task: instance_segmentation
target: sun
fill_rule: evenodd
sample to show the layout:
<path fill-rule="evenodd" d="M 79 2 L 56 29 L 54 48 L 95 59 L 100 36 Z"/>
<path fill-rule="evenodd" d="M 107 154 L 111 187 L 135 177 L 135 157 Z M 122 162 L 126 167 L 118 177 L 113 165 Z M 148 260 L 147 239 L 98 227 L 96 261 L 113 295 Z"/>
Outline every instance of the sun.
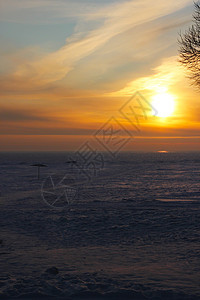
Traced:
<path fill-rule="evenodd" d="M 154 112 L 154 115 L 164 118 L 172 116 L 175 108 L 175 97 L 172 95 L 168 93 L 160 93 L 155 95 L 151 98 L 153 98 L 152 105 L 153 109 L 155 109 L 157 113 Z"/>

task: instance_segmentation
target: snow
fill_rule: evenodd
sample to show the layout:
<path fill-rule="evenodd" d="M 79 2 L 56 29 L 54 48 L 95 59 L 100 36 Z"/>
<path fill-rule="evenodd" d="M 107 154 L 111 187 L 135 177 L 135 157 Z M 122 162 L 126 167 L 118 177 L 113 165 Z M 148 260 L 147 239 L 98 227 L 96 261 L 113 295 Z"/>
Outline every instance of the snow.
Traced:
<path fill-rule="evenodd" d="M 52 297 L 59 299 L 200 299 L 200 250 L 199 246 L 200 236 L 199 222 L 200 192 L 199 182 L 200 166 L 200 153 L 148 153 L 144 154 L 134 153 L 122 153 L 115 160 L 105 153 L 105 166 L 92 181 L 80 181 L 66 163 L 70 153 L 0 153 L 1 190 L 0 203 L 1 226 L 0 247 L 1 271 L 0 276 L 0 299 L 48 299 Z M 54 205 L 48 204 L 49 199 L 42 191 L 42 186 L 50 175 L 56 184 L 65 177 L 64 185 L 77 190 L 76 195 L 67 195 L 69 201 L 62 197 L 61 184 L 54 194 L 60 198 Z M 41 179 L 37 179 L 37 170 L 30 165 L 36 162 L 44 163 L 49 167 L 41 169 Z M 48 272 L 52 268 L 58 272 Z M 50 184 L 48 191 L 52 191 Z"/>

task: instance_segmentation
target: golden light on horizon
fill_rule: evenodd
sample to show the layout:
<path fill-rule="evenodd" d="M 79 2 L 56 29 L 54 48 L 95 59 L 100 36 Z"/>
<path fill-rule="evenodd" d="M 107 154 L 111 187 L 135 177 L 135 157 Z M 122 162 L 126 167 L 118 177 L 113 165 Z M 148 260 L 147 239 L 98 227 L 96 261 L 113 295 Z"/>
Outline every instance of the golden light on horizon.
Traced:
<path fill-rule="evenodd" d="M 175 106 L 175 97 L 172 95 L 166 92 L 162 93 L 159 93 L 153 96 L 152 99 L 153 99 L 152 104 L 153 107 L 157 112 L 156 116 L 159 117 L 164 118 L 172 116 L 174 112 Z"/>

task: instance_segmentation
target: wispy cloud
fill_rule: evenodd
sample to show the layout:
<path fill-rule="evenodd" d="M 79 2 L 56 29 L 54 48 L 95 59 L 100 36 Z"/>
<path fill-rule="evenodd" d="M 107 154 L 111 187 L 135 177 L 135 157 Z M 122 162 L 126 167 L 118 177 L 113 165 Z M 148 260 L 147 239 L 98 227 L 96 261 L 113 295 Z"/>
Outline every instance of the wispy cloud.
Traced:
<path fill-rule="evenodd" d="M 118 95 L 132 95 L 134 91 L 139 90 L 146 90 L 153 91 L 153 93 L 163 91 L 163 90 L 167 91 L 170 87 L 176 85 L 178 81 L 179 82 L 183 81 L 184 79 L 184 74 L 183 69 L 178 62 L 178 56 L 175 56 L 164 59 L 160 66 L 155 67 L 152 71 L 154 73 L 149 76 L 141 77 L 134 80 L 130 82 L 122 89 L 113 93 L 108 94 L 111 96 Z"/>
<path fill-rule="evenodd" d="M 179 12 L 191 4 L 190 0 L 171 0 L 165 1 L 155 0 L 153 4 L 148 0 L 116 1 L 102 1 L 24 0 L 8 0 L 1 3 L 1 18 L 6 21 L 36 24 L 53 23 L 66 23 L 73 18 L 75 22 L 74 31 L 71 36 L 63 40 L 63 46 L 53 52 L 47 52 L 38 45 L 19 50 L 13 54 L 4 52 L 3 60 L 4 69 L 0 75 L 0 87 L 1 101 L 10 103 L 10 107 L 4 107 L 0 116 L 2 124 L 0 133 L 17 134 L 53 134 L 82 135 L 90 134 L 95 129 L 120 107 L 122 101 L 138 90 L 145 90 L 153 93 L 161 88 L 175 89 L 175 84 L 179 85 L 183 82 L 184 74 L 177 61 L 177 29 L 189 22 L 189 13 Z M 160 129 L 153 124 L 152 128 L 148 123 L 147 135 L 169 135 L 187 134 L 178 130 Z M 191 108 L 190 116 L 194 112 Z M 199 106 L 195 105 L 196 112 Z"/>
<path fill-rule="evenodd" d="M 61 0 L 9 0 L 5 1 L 1 0 L 0 4 L 1 10 L 1 15 L 0 13 L 1 20 L 5 21 L 23 23 L 41 24 L 56 23 L 67 23 L 69 18 L 76 18 L 81 16 L 87 13 L 91 12 L 91 6 L 86 3 L 82 1 L 76 1 L 69 0 L 65 1 Z"/>
<path fill-rule="evenodd" d="M 83 59 L 85 59 L 103 47 L 107 43 L 117 36 L 121 35 L 129 30 L 137 27 L 148 22 L 151 22 L 168 14 L 173 13 L 188 5 L 190 3 L 188 0 L 168 1 L 154 1 L 154 6 L 150 6 L 147 0 L 135 0 L 116 4 L 108 5 L 104 8 L 96 11 L 93 10 L 91 14 L 86 12 L 84 15 L 84 20 L 95 20 L 100 19 L 104 22 L 97 29 L 88 31 L 88 34 L 83 37 L 77 33 L 66 41 L 66 45 L 54 52 L 46 55 L 41 59 L 24 64 L 20 64 L 14 75 L 17 78 L 30 78 L 33 84 L 46 84 L 58 81 L 62 79 L 71 71 L 76 67 L 77 63 Z M 41 1 L 37 2 L 28 1 L 29 5 L 27 3 L 24 7 L 28 8 L 33 7 L 40 3 L 43 7 L 46 1 Z M 52 4 L 53 10 L 56 9 L 53 4 L 56 1 L 49 1 L 49 8 Z M 142 40 L 139 36 L 138 40 Z M 147 35 L 146 38 L 148 40 Z"/>

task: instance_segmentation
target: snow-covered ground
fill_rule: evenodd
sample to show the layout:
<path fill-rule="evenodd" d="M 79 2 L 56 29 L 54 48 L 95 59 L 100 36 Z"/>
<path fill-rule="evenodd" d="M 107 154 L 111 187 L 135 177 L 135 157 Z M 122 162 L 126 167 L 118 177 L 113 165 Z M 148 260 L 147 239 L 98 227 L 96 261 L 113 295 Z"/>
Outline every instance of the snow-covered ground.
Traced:
<path fill-rule="evenodd" d="M 38 299 L 55 297 L 55 299 L 190 299 L 200 299 L 200 189 L 200 153 L 152 153 L 146 154 L 122 153 L 114 160 L 104 153 L 105 165 L 91 180 L 81 178 L 76 169 L 71 169 L 68 157 L 72 154 L 66 153 L 0 153 L 0 174 L 1 178 L 0 199 L 1 232 L 0 239 L 0 258 L 1 262 L 0 283 L 0 299 Z M 49 166 L 41 169 L 40 179 L 37 179 L 37 168 L 30 165 L 39 162 Z"/>

